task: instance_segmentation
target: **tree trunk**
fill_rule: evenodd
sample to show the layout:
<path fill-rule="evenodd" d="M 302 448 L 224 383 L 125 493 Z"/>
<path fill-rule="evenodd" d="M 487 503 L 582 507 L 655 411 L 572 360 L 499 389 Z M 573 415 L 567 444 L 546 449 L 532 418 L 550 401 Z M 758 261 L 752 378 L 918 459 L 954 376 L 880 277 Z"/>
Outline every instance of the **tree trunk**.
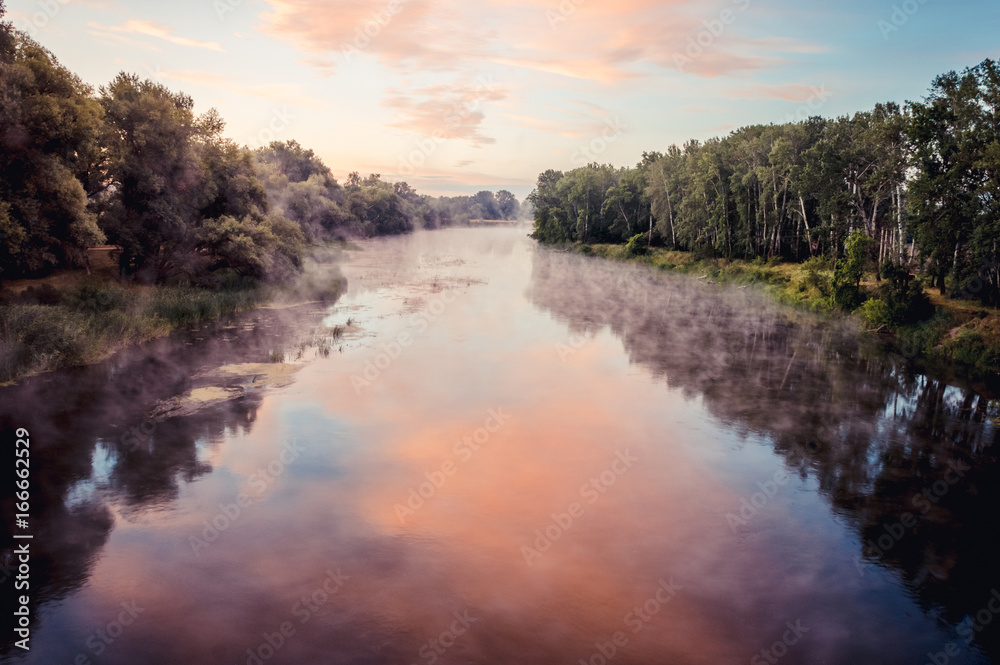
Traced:
<path fill-rule="evenodd" d="M 813 249 L 811 235 L 811 231 L 809 226 L 803 197 L 801 195 L 799 198 L 803 222 L 805 226 L 807 241 L 809 248 L 810 257 L 813 257 Z"/>
<path fill-rule="evenodd" d="M 902 195 L 901 186 L 897 184 L 896 189 L 897 224 L 898 240 L 898 259 L 900 264 L 903 265 L 905 236 L 904 231 L 903 224 Z"/>

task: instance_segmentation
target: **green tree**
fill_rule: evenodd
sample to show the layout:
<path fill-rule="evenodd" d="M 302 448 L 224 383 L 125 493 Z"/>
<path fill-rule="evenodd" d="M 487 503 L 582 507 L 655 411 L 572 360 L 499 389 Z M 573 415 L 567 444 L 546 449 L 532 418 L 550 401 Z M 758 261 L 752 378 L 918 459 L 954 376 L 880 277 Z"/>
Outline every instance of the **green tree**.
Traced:
<path fill-rule="evenodd" d="M 365 236 L 400 234 L 408 232 L 414 228 L 415 206 L 409 198 L 399 193 L 393 184 L 381 180 L 380 174 L 371 174 L 363 179 L 352 175 L 346 188 L 346 201 L 345 206 L 358 222 L 358 231 Z"/>
<path fill-rule="evenodd" d="M 970 246 L 976 226 L 985 221 L 982 194 L 989 171 L 983 168 L 983 157 L 988 154 L 990 126 L 995 126 L 996 111 L 983 103 L 988 95 L 980 86 L 982 81 L 987 84 L 996 77 L 996 65 L 987 59 L 979 68 L 967 70 L 961 74 L 951 72 L 936 78 L 928 98 L 923 103 L 910 103 L 912 118 L 907 133 L 913 152 L 917 174 L 911 183 L 912 229 L 921 247 L 921 253 L 941 293 L 945 293 L 947 276 L 952 276 L 956 288 L 974 276 L 975 270 L 969 268 Z"/>
<path fill-rule="evenodd" d="M 831 304 L 846 310 L 852 311 L 862 304 L 862 296 L 860 286 L 864 273 L 870 262 L 870 249 L 872 245 L 872 240 L 860 230 L 855 230 L 846 242 L 845 251 L 845 256 L 838 260 L 835 267 L 832 285 Z"/>
<path fill-rule="evenodd" d="M 193 102 L 189 96 L 172 92 L 161 84 L 122 73 L 101 90 L 101 102 L 115 139 L 107 148 L 110 154 L 109 175 L 113 184 L 108 209 L 102 221 L 109 239 L 121 249 L 119 262 L 122 275 L 142 271 L 152 278 L 164 277 L 171 272 L 179 255 L 190 247 L 202 198 L 203 173 L 193 138 L 200 132 L 192 112 Z"/>
<path fill-rule="evenodd" d="M 622 242 L 631 238 L 639 231 L 645 228 L 651 219 L 649 200 L 646 193 L 647 188 L 646 173 L 641 167 L 625 170 L 617 184 L 607 188 L 602 206 L 602 217 L 611 220 L 608 230 L 611 239 L 616 242 Z M 650 239 L 647 235 L 646 240 L 648 246 Z"/>
<path fill-rule="evenodd" d="M 80 156 L 92 152 L 100 134 L 102 109 L 90 96 L 91 90 L 34 41 L 3 23 L 0 27 L 0 154 L 0 232 L 5 240 L 0 247 L 0 277 L 40 274 L 61 266 L 87 266 L 87 249 L 104 241 L 94 210 L 89 206 L 87 194 L 76 174 L 83 169 Z"/>
<path fill-rule="evenodd" d="M 528 201 L 534 208 L 535 230 L 531 236 L 543 242 L 556 243 L 569 241 L 572 237 L 566 212 L 557 187 L 564 176 L 563 172 L 549 169 L 539 175 L 536 183 L 536 187 L 528 197 Z"/>
<path fill-rule="evenodd" d="M 675 212 L 683 195 L 682 176 L 685 156 L 676 145 L 671 145 L 665 154 L 659 156 L 649 165 L 647 173 L 647 196 L 649 200 L 652 214 L 656 221 L 656 230 L 659 236 L 667 241 L 672 249 L 676 248 L 678 242 L 676 230 Z"/>

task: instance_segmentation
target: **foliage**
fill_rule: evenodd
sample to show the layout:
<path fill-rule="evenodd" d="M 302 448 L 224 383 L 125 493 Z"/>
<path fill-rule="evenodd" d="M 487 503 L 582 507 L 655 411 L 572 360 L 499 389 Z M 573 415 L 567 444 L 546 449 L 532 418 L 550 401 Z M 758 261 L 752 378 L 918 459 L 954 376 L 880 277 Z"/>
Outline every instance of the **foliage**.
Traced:
<path fill-rule="evenodd" d="M 884 299 L 872 297 L 866 300 L 860 307 L 860 314 L 871 328 L 877 329 L 892 325 L 893 316 L 889 305 Z"/>
<path fill-rule="evenodd" d="M 878 288 L 879 298 L 887 304 L 888 316 L 880 325 L 886 325 L 894 329 L 900 326 L 914 324 L 928 319 L 934 314 L 934 308 L 926 294 L 921 283 L 903 267 L 888 259 L 883 262 L 880 271 L 885 282 Z"/>
<path fill-rule="evenodd" d="M 108 241 L 117 248 L 120 278 L 142 282 L 210 286 L 218 282 L 217 271 L 228 271 L 272 282 L 291 279 L 301 267 L 306 245 L 351 237 L 406 233 L 418 227 L 432 228 L 468 222 L 471 218 L 517 219 L 521 207 L 511 191 L 481 191 L 470 197 L 435 198 L 418 194 L 405 182 L 385 182 L 379 174 L 351 174 L 343 187 L 317 154 L 294 141 L 275 142 L 254 152 L 223 137 L 224 121 L 214 109 L 196 117 L 192 98 L 135 75 L 122 72 L 96 94 L 39 45 L 0 20 L 0 191 L 0 279 L 42 276 L 58 268 L 89 267 L 88 249 Z"/>
<path fill-rule="evenodd" d="M 942 294 L 946 293 L 946 278 L 952 282 L 952 295 L 960 297 L 978 296 L 984 304 L 1000 304 L 1000 268 L 996 254 L 1000 232 L 1000 125 L 996 121 L 1000 108 L 1000 68 L 992 59 L 960 74 L 952 72 L 936 78 L 926 102 L 912 104 L 912 118 L 906 133 L 912 151 L 916 175 L 910 185 L 912 204 L 912 230 L 924 251 L 929 270 Z"/>
<path fill-rule="evenodd" d="M 87 194 L 78 176 L 87 167 L 83 157 L 94 152 L 102 121 L 102 110 L 80 79 L 59 64 L 53 55 L 26 36 L 3 24 L 0 30 L 0 154 L 0 278 L 43 274 L 60 265 L 81 266 L 86 264 L 86 249 L 104 241 L 95 213 L 89 206 Z"/>
<path fill-rule="evenodd" d="M 639 233 L 630 238 L 625 247 L 625 252 L 627 257 L 633 257 L 645 254 L 647 249 L 647 243 L 648 239 L 646 235 Z"/>
<path fill-rule="evenodd" d="M 58 304 L 23 304 L 15 302 L 0 306 L 0 384 L 18 377 L 70 365 L 77 365 L 96 361 L 125 346 L 149 340 L 168 333 L 171 329 L 251 308 L 266 295 L 258 289 L 238 287 L 213 290 L 190 288 L 161 287 L 153 290 L 142 290 L 114 285 L 85 284 L 73 293 L 63 294 Z"/>
<path fill-rule="evenodd" d="M 872 242 L 862 231 L 855 231 L 847 240 L 844 257 L 838 260 L 835 266 L 832 284 L 831 304 L 847 311 L 852 311 L 861 305 L 863 299 L 860 288 L 861 281 L 870 261 L 869 254 Z"/>
<path fill-rule="evenodd" d="M 869 239 L 864 251 L 878 281 L 885 260 L 916 273 L 928 275 L 941 292 L 957 298 L 978 298 L 983 304 L 1000 305 L 1000 128 L 1000 65 L 991 59 L 960 73 L 950 72 L 935 79 L 926 101 L 877 104 L 873 109 L 831 119 L 815 117 L 798 122 L 741 127 L 725 137 L 670 146 L 663 152 L 646 153 L 632 169 L 594 163 L 565 172 L 550 170 L 541 173 L 527 202 L 534 207 L 535 238 L 548 243 L 623 243 L 643 230 L 651 230 L 653 245 L 694 252 L 697 259 L 745 259 L 838 261 L 829 296 L 835 306 L 853 311 L 867 299 L 860 286 L 860 255 L 843 259 L 851 234 Z M 895 319 L 927 315 L 926 303 L 910 302 L 898 294 L 886 298 Z M 805 289 L 824 290 L 821 264 Z"/>

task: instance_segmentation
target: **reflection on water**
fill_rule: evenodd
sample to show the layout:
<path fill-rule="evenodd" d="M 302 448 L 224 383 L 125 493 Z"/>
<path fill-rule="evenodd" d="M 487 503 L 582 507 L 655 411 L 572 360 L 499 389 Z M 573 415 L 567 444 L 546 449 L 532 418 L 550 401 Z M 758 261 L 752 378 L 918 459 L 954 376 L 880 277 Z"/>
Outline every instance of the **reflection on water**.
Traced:
<path fill-rule="evenodd" d="M 861 344 L 850 328 L 779 308 L 757 293 L 539 249 L 518 230 L 447 230 L 367 243 L 344 267 L 350 290 L 336 305 L 262 312 L 122 355 L 104 365 L 40 377 L 0 392 L 0 429 L 6 442 L 22 426 L 32 434 L 32 591 L 36 609 L 31 653 L 20 655 L 5 629 L 2 662 L 55 663 L 726 663 L 730 662 L 853 663 L 993 662 L 1000 652 L 990 599 L 999 597 L 995 405 L 990 396 L 923 376 Z M 282 355 L 296 370 L 264 370 L 276 350 L 298 349 Z M 2 573 L 5 618 L 13 609 L 12 576 Z M 4 525 L 13 519 L 12 483 L 3 483 Z M 316 332 L 340 326 L 332 354 Z M 14 542 L 3 532 L 6 564 Z"/>

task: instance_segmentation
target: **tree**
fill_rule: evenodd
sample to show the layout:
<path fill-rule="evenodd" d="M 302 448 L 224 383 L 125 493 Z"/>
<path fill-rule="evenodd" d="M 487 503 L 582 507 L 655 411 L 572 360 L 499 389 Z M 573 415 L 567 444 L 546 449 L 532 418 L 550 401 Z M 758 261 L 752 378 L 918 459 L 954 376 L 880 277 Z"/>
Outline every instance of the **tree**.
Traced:
<path fill-rule="evenodd" d="M 528 201 L 534 208 L 534 216 L 535 228 L 532 237 L 544 242 L 565 242 L 571 238 L 567 217 L 557 188 L 564 174 L 550 169 L 540 174 L 536 183 L 536 187 L 528 197 Z"/>
<path fill-rule="evenodd" d="M 285 142 L 273 141 L 268 146 L 260 148 L 255 152 L 259 163 L 273 165 L 292 182 L 303 182 L 314 176 L 320 176 L 323 182 L 333 190 L 338 187 L 337 183 L 329 169 L 311 149 L 304 149 L 295 139 Z"/>
<path fill-rule="evenodd" d="M 864 273 L 870 262 L 869 251 L 873 241 L 860 230 L 855 230 L 847 241 L 845 249 L 845 256 L 837 261 L 834 272 L 832 286 L 831 303 L 836 306 L 849 311 L 856 309 L 862 303 L 860 284 Z"/>
<path fill-rule="evenodd" d="M 645 171 L 640 167 L 624 171 L 616 185 L 607 189 L 602 207 L 602 217 L 612 220 L 608 229 L 609 234 L 614 241 L 621 242 L 629 239 L 642 230 L 651 217 L 648 198 L 646 194 L 647 185 Z M 647 247 L 650 241 L 647 235 Z"/>
<path fill-rule="evenodd" d="M 507 190 L 500 190 L 495 194 L 500 216 L 500 219 L 509 220 L 514 220 L 518 218 L 519 210 L 519 204 L 515 195 Z"/>
<path fill-rule="evenodd" d="M 191 235 L 201 202 L 202 171 L 193 140 L 199 130 L 192 112 L 193 102 L 189 96 L 172 92 L 160 84 L 123 73 L 101 90 L 101 102 L 115 139 L 107 148 L 110 154 L 109 176 L 112 182 L 110 203 L 102 221 L 109 239 L 120 248 L 119 264 L 122 275 L 142 271 L 151 278 L 162 278 L 172 270 L 176 256 L 192 245 Z"/>
<path fill-rule="evenodd" d="M 393 184 L 381 180 L 380 174 L 371 174 L 362 180 L 352 174 L 347 189 L 345 207 L 358 222 L 358 230 L 364 236 L 397 234 L 411 231 L 414 227 L 415 208 L 412 202 L 399 194 Z"/>
<path fill-rule="evenodd" d="M 359 219 L 353 217 L 345 208 L 345 193 L 329 169 L 313 151 L 303 149 L 295 140 L 285 143 L 275 142 L 256 151 L 257 166 L 267 194 L 267 198 L 273 208 L 290 220 L 299 223 L 309 240 L 344 236 L 349 233 L 362 233 Z M 349 183 L 350 188 L 359 188 L 361 180 L 359 174 L 353 173 Z"/>
<path fill-rule="evenodd" d="M 981 78 L 987 86 L 996 76 L 996 64 L 987 60 L 979 68 L 967 70 L 960 75 L 953 72 L 937 77 L 926 102 L 910 104 L 912 119 L 907 132 L 912 147 L 917 174 L 911 183 L 912 229 L 922 249 L 922 256 L 943 295 L 946 288 L 946 276 L 950 275 L 958 288 L 973 276 L 976 270 L 969 268 L 970 245 L 975 227 L 983 222 L 986 211 L 980 196 L 987 184 L 988 171 L 982 158 L 988 154 L 989 127 L 995 124 L 996 111 L 983 103 L 990 94 L 980 88 Z"/>
<path fill-rule="evenodd" d="M 487 191 L 479 191 L 473 197 L 473 205 L 480 205 L 480 212 L 475 216 L 484 219 L 501 219 L 501 214 L 500 209 L 496 198 L 493 192 Z"/>
<path fill-rule="evenodd" d="M 208 270 L 213 272 L 225 268 L 231 269 L 241 275 L 263 280 L 268 279 L 278 280 L 286 278 L 301 265 L 304 238 L 298 226 L 280 217 L 268 218 L 257 215 L 247 215 L 241 218 L 226 215 L 206 220 L 196 232 L 198 251 L 210 259 Z"/>
<path fill-rule="evenodd" d="M 201 186 L 203 200 L 199 208 L 199 217 L 204 218 L 214 218 L 226 215 L 241 218 L 250 215 L 263 215 L 269 211 L 268 196 L 260 177 L 253 153 L 244 147 L 221 137 L 221 121 L 215 122 L 214 113 L 210 112 L 209 116 L 198 120 L 202 131 L 196 146 L 196 151 L 200 158 L 203 175 Z"/>
<path fill-rule="evenodd" d="M 683 194 L 681 187 L 681 174 L 684 168 L 684 157 L 680 149 L 675 144 L 668 148 L 666 153 L 658 158 L 649 166 L 647 178 L 647 195 L 650 202 L 651 212 L 657 221 L 656 228 L 658 235 L 667 240 L 672 250 L 677 247 L 677 238 L 675 220 L 675 211 Z"/>
<path fill-rule="evenodd" d="M 13 31 L 6 22 L 0 24 L 0 142 L 0 230 L 4 240 L 0 253 L 0 276 L 37 275 L 62 266 L 87 266 L 87 249 L 104 241 L 95 213 L 89 206 L 86 192 L 76 174 L 82 169 L 80 155 L 93 152 L 100 132 L 102 109 L 90 96 L 90 89 L 64 67 L 47 51 L 22 33 Z"/>
<path fill-rule="evenodd" d="M 4 20 L 6 13 L 6 9 L 3 0 L 0 0 L 0 62 L 6 63 L 12 61 L 14 53 L 16 47 L 15 32 L 12 25 L 8 22 Z"/>

